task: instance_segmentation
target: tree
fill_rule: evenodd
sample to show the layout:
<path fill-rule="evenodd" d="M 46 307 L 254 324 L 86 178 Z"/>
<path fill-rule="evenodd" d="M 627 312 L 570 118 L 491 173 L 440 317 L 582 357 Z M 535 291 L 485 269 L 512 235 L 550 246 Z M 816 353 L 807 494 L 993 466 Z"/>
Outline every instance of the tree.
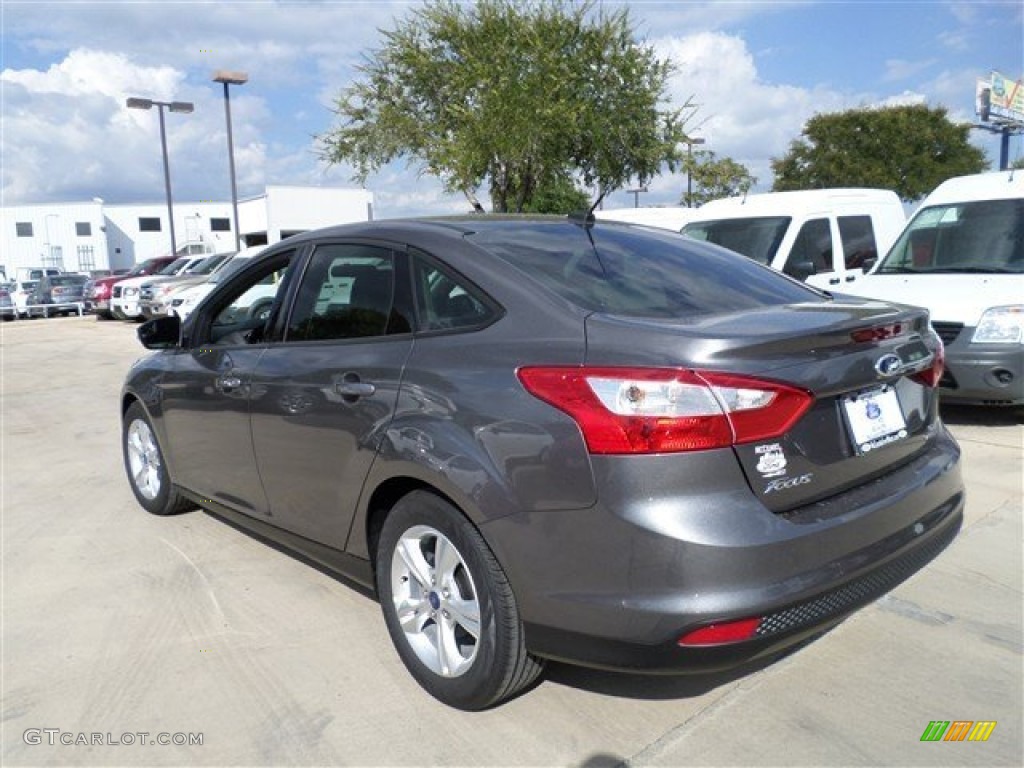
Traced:
<path fill-rule="evenodd" d="M 522 211 L 528 213 L 567 214 L 577 211 L 586 211 L 590 205 L 590 195 L 585 191 L 579 188 L 568 174 L 554 177 L 544 184 L 537 188 L 531 199 L 525 203 Z"/>
<path fill-rule="evenodd" d="M 772 168 L 775 174 L 774 191 L 831 187 L 860 186 L 892 189 L 905 201 L 917 200 L 951 177 L 980 172 L 988 167 L 984 153 L 968 142 L 970 124 L 950 122 L 944 107 L 929 108 L 925 105 L 854 109 L 838 113 L 816 115 L 806 123 L 801 138 L 792 142 L 787 155 L 772 160 Z"/>
<path fill-rule="evenodd" d="M 693 192 L 685 192 L 679 202 L 688 207 L 695 207 L 711 200 L 745 194 L 757 183 L 757 179 L 751 175 L 747 167 L 729 157 L 718 159 L 713 151 L 705 150 L 697 150 L 683 164 L 690 178 L 688 186 Z"/>
<path fill-rule="evenodd" d="M 383 32 L 384 45 L 365 59 L 358 80 L 343 91 L 336 102 L 337 125 L 319 138 L 323 156 L 331 163 L 350 162 L 360 183 L 388 162 L 404 157 L 419 164 L 421 172 L 439 176 L 448 191 L 461 191 L 479 211 L 476 189 L 487 182 L 495 211 L 523 211 L 540 189 L 557 188 L 561 180 L 575 175 L 585 186 L 608 192 L 638 177 L 643 184 L 667 166 L 674 171 L 680 161 L 685 119 L 693 111 L 689 103 L 675 110 L 660 109 L 672 64 L 657 58 L 652 47 L 636 42 L 627 8 L 607 12 L 590 1 L 575 4 L 569 0 L 480 0 L 473 4 L 433 0 L 414 10 L 392 30 Z"/>

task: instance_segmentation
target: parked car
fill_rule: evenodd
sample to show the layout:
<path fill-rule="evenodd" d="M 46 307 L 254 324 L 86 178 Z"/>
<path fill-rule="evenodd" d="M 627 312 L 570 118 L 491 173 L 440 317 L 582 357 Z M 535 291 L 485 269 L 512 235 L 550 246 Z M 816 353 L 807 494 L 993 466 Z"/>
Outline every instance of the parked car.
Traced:
<path fill-rule="evenodd" d="M 28 312 L 27 308 L 29 303 L 29 299 L 35 288 L 37 280 L 32 280 L 16 279 L 11 285 L 10 293 L 19 317 L 28 317 Z"/>
<path fill-rule="evenodd" d="M 957 177 L 941 184 L 920 206 L 893 247 L 870 273 L 842 286 L 844 292 L 925 307 L 931 312 L 932 324 L 946 345 L 946 371 L 940 383 L 942 400 L 966 404 L 1018 407 L 1024 405 L 1024 174 L 1017 170 Z"/>
<path fill-rule="evenodd" d="M 825 294 L 727 250 L 648 228 L 565 218 L 477 216 L 434 220 L 383 220 L 305 233 L 275 244 L 215 288 L 183 324 L 175 315 L 142 324 L 138 337 L 155 353 L 138 361 L 127 375 L 121 398 L 123 459 L 131 489 L 143 508 L 160 516 L 200 505 L 376 590 L 396 652 L 419 683 L 441 701 L 466 710 L 487 707 L 519 692 L 541 673 L 544 658 L 632 670 L 677 671 L 723 668 L 788 648 L 824 630 L 923 567 L 957 535 L 964 505 L 958 446 L 939 418 L 935 388 L 942 371 L 942 346 L 922 309 Z M 282 276 L 266 318 L 239 311 L 250 291 L 273 274 Z"/>
<path fill-rule="evenodd" d="M 17 308 L 14 302 L 13 293 L 14 287 L 12 283 L 0 283 L 0 316 L 5 321 L 16 320 L 18 316 Z"/>
<path fill-rule="evenodd" d="M 139 307 L 143 316 L 149 318 L 168 314 L 173 296 L 187 288 L 204 283 L 230 260 L 234 254 L 229 252 L 207 256 L 192 267 L 177 275 L 155 277 L 141 285 L 139 293 Z"/>
<path fill-rule="evenodd" d="M 85 303 L 84 288 L 88 279 L 86 275 L 64 273 L 56 275 L 44 275 L 39 278 L 27 301 L 27 311 L 29 316 L 37 315 L 41 316 L 79 314 Z"/>
<path fill-rule="evenodd" d="M 114 284 L 112 291 L 110 305 L 113 316 L 120 320 L 138 320 L 144 318 L 140 306 L 140 293 L 142 285 L 152 278 L 148 276 L 128 277 Z M 179 275 L 202 262 L 205 256 L 196 255 L 179 257 L 156 272 L 156 276 L 172 276 Z"/>
<path fill-rule="evenodd" d="M 221 269 L 216 271 L 207 281 L 184 289 L 171 297 L 169 313 L 177 314 L 183 320 L 194 310 L 201 300 L 211 292 L 220 281 L 228 278 L 247 264 L 250 259 L 263 252 L 267 246 L 260 245 L 244 248 L 232 257 Z M 272 275 L 262 286 L 254 287 L 248 294 L 253 303 L 250 307 L 238 307 L 242 310 L 259 314 L 268 311 L 277 288 Z"/>
<path fill-rule="evenodd" d="M 175 261 L 177 257 L 167 256 L 151 258 L 137 264 L 127 273 L 108 276 L 91 280 L 86 285 L 84 291 L 88 308 L 95 312 L 99 320 L 108 320 L 113 318 L 111 307 L 113 288 L 116 284 L 128 278 L 153 274 Z"/>
<path fill-rule="evenodd" d="M 684 235 L 726 247 L 801 280 L 817 274 L 832 290 L 862 274 L 864 264 L 888 250 L 907 220 L 901 203 L 894 191 L 851 188 L 765 193 L 711 201 L 700 207 L 682 229 Z"/>
<path fill-rule="evenodd" d="M 16 270 L 16 280 L 21 281 L 35 281 L 44 275 L 53 276 L 64 274 L 64 270 L 58 267 L 23 267 Z"/>

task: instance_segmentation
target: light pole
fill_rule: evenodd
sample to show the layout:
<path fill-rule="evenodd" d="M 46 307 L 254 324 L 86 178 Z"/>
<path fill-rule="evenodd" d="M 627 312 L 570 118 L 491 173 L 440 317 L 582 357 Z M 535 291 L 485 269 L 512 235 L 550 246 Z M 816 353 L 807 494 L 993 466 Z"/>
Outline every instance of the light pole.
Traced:
<path fill-rule="evenodd" d="M 171 244 L 171 256 L 177 253 L 173 214 L 173 207 L 167 147 L 164 114 L 165 107 L 174 112 L 189 114 L 194 111 L 194 104 L 190 102 L 163 102 L 150 99 L 130 97 L 125 101 L 128 108 L 148 110 L 154 106 L 158 106 L 165 186 Z"/>
<path fill-rule="evenodd" d="M 686 140 L 688 148 L 687 177 L 687 194 L 686 199 L 687 203 L 687 207 L 692 207 L 692 154 L 694 145 L 701 145 L 705 144 L 705 139 L 701 137 L 691 137 Z"/>
<path fill-rule="evenodd" d="M 233 149 L 232 125 L 230 108 L 229 85 L 241 85 L 248 82 L 248 73 L 223 70 L 216 70 L 212 76 L 212 81 L 222 83 L 223 85 L 228 145 L 229 165 L 230 172 L 234 230 L 236 250 L 240 250 L 240 237 L 236 177 Z"/>
<path fill-rule="evenodd" d="M 634 195 L 634 208 L 639 208 L 639 193 L 646 193 L 649 191 L 647 186 L 641 186 L 636 188 L 631 189 L 627 189 L 626 192 Z"/>

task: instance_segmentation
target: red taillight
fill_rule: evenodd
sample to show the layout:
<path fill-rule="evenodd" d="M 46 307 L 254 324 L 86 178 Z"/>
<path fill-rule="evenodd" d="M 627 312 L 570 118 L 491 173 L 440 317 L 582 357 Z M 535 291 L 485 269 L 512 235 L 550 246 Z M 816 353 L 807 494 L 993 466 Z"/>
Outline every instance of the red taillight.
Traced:
<path fill-rule="evenodd" d="M 755 636 L 761 622 L 761 618 L 750 618 L 741 620 L 709 625 L 690 632 L 678 638 L 677 644 L 683 646 L 700 646 L 715 645 L 748 640 Z"/>
<path fill-rule="evenodd" d="M 853 341 L 860 343 L 885 340 L 902 335 L 907 327 L 902 323 L 894 323 L 855 331 L 851 335 Z"/>
<path fill-rule="evenodd" d="M 779 436 L 787 431 L 813 403 L 813 397 L 805 391 L 781 384 L 737 375 L 678 369 L 595 367 L 523 367 L 517 374 L 529 393 L 571 415 L 581 429 L 591 454 L 671 453 L 723 447 Z"/>
<path fill-rule="evenodd" d="M 933 339 L 936 344 L 932 365 L 928 368 L 912 375 L 911 379 L 920 383 L 929 388 L 936 388 L 944 373 L 944 346 L 941 340 L 937 336 Z"/>

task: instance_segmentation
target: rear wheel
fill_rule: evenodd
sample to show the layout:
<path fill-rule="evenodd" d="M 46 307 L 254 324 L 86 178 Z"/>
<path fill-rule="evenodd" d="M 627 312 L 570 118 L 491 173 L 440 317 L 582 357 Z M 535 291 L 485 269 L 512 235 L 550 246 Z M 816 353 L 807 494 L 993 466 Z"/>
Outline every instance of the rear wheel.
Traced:
<path fill-rule="evenodd" d="M 135 402 L 127 410 L 123 420 L 122 443 L 125 468 L 134 495 L 142 507 L 153 514 L 164 515 L 174 514 L 190 509 L 193 505 L 179 493 L 172 483 L 158 442 L 147 414 L 139 403 Z"/>
<path fill-rule="evenodd" d="M 432 493 L 417 490 L 399 500 L 383 525 L 377 552 L 376 575 L 381 607 L 394 645 L 411 674 L 428 693 L 448 705 L 465 710 L 481 710 L 510 697 L 534 681 L 543 670 L 543 662 L 527 654 L 523 630 L 513 593 L 504 573 L 482 536 L 455 507 Z"/>

